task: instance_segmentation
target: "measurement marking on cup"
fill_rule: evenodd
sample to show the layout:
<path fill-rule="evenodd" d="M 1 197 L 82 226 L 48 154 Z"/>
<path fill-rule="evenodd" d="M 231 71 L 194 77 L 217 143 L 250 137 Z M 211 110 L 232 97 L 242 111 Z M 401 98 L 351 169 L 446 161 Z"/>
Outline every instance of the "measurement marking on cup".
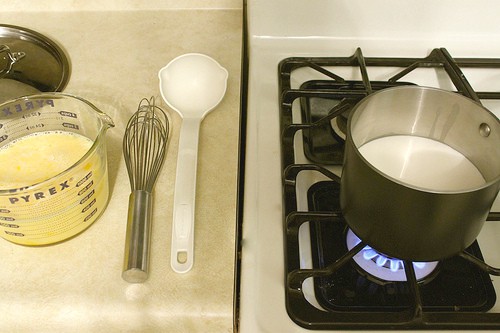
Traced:
<path fill-rule="evenodd" d="M 93 190 L 84 197 L 82 199 L 80 202 L 80 204 L 83 204 L 91 198 L 95 192 L 95 190 Z"/>
<path fill-rule="evenodd" d="M 45 125 L 42 123 L 37 123 L 39 124 L 30 125 L 26 127 L 27 130 L 31 130 L 43 128 Z"/>
<path fill-rule="evenodd" d="M 91 183 L 89 183 L 83 188 L 78 192 L 78 196 L 80 196 L 90 189 L 93 185 L 93 181 L 93 180 L 89 182 Z"/>
<path fill-rule="evenodd" d="M 97 208 L 95 208 L 86 218 L 85 216 L 84 222 L 86 222 L 92 218 L 95 214 L 97 212 Z"/>
<path fill-rule="evenodd" d="M 7 234 L 13 236 L 23 237 L 26 236 L 22 233 L 13 232 L 7 231 L 3 231 Z"/>
<path fill-rule="evenodd" d="M 83 178 L 79 181 L 77 182 L 76 187 L 79 187 L 89 179 L 92 177 L 92 171 L 90 172 Z"/>
<path fill-rule="evenodd" d="M 0 226 L 4 227 L 13 228 L 19 228 L 19 225 L 15 224 L 4 223 L 0 222 Z"/>
<path fill-rule="evenodd" d="M 94 198 L 89 204 L 82 209 L 82 213 L 84 213 L 89 209 L 96 203 L 96 199 Z"/>
<path fill-rule="evenodd" d="M 61 110 L 63 111 L 59 111 L 59 114 L 66 117 L 75 118 L 75 119 L 77 118 L 77 114 L 72 112 Z"/>
<path fill-rule="evenodd" d="M 65 123 L 67 122 L 63 123 L 62 122 L 62 126 L 68 128 L 79 130 L 79 125 L 74 124 L 70 123 Z"/>
<path fill-rule="evenodd" d="M 41 113 L 39 112 L 31 112 L 33 113 L 29 113 L 22 116 L 23 119 L 29 119 L 27 118 L 37 117 L 41 115 Z"/>

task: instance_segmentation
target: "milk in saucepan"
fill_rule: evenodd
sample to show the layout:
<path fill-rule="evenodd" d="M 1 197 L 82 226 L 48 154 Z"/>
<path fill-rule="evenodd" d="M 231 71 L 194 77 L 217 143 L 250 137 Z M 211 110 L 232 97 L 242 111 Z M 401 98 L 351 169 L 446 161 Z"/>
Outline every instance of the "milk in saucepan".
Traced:
<path fill-rule="evenodd" d="M 460 191 L 478 187 L 485 184 L 485 180 L 479 171 L 464 155 L 447 145 L 432 139 L 407 135 L 395 135 L 376 139 L 366 143 L 360 147 L 359 151 L 370 164 L 380 171 L 391 177 L 399 180 L 409 185 L 429 190 L 444 191 Z"/>

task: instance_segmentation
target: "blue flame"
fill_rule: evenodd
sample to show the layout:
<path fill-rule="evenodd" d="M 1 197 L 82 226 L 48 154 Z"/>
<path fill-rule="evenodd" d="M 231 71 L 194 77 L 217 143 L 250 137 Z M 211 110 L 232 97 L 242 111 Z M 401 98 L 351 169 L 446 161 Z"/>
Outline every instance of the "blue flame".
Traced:
<path fill-rule="evenodd" d="M 363 251 L 362 255 L 365 260 L 371 260 L 375 262 L 377 266 L 389 268 L 391 271 L 395 272 L 399 270 L 404 268 L 404 263 L 402 260 L 386 256 L 378 252 L 369 246 L 367 246 L 361 251 Z M 414 267 L 419 269 L 423 269 L 427 264 L 426 262 L 413 262 Z"/>
<path fill-rule="evenodd" d="M 375 250 L 371 247 L 367 245 L 363 248 L 362 253 L 364 259 L 374 261 L 378 267 L 384 267 L 389 269 L 394 272 L 404 268 L 404 263 L 402 260 L 386 256 Z M 423 269 L 428 264 L 425 262 L 413 262 L 414 267 L 418 269 Z M 357 243 L 361 241 L 356 235 Z"/>
<path fill-rule="evenodd" d="M 406 281 L 406 273 L 404 269 L 404 262 L 403 260 L 387 256 L 366 245 L 362 250 L 353 257 L 354 261 L 359 265 L 362 270 L 369 273 L 374 276 L 386 281 Z M 415 269 L 415 273 L 417 280 L 422 279 L 434 271 L 437 266 L 438 262 L 413 262 L 413 266 Z M 348 231 L 346 239 L 348 251 L 350 250 L 362 241 L 350 230 Z"/>

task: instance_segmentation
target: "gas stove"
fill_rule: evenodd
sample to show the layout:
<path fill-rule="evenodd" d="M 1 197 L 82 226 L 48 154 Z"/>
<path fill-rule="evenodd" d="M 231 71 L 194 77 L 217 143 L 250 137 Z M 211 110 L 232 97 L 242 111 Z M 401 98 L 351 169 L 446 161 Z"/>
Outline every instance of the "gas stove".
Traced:
<path fill-rule="evenodd" d="M 439 71 L 453 83 L 457 92 L 477 101 L 500 99 L 500 93 L 474 91 L 461 69 L 471 67 L 500 71 L 500 59 L 454 59 L 445 48 L 434 49 L 428 56 L 421 58 L 365 58 L 359 47 L 352 56 L 314 58 L 308 57 L 283 59 L 279 66 L 281 154 L 282 158 L 283 190 L 286 306 L 289 316 L 300 325 L 311 328 L 371 328 L 375 329 L 399 327 L 416 328 L 464 328 L 472 324 L 486 328 L 500 328 L 500 314 L 484 313 L 494 307 L 496 296 L 489 274 L 473 263 L 483 259 L 477 241 L 462 255 L 438 262 L 408 263 L 398 259 L 388 257 L 363 243 L 353 232 L 348 229 L 339 207 L 339 177 L 326 166 L 342 164 L 347 117 L 353 106 L 373 91 L 401 85 L 416 84 L 402 81 L 408 75 L 423 68 Z M 300 267 L 300 259 L 305 255 L 299 250 L 300 227 L 307 222 L 313 265 L 309 268 Z M 301 67 L 323 74 L 326 78 L 307 80 L 295 89 L 291 85 L 292 78 Z M 316 182 L 306 186 L 298 185 L 297 178 L 303 173 L 317 172 L 330 179 Z M 313 308 L 302 289 L 306 278 L 313 278 L 315 300 L 322 306 Z M 373 66 L 386 67 L 391 76 L 385 80 L 371 81 L 368 72 Z M 359 70 L 361 80 L 347 80 L 335 73 L 336 66 Z M 298 209 L 298 191 L 307 195 L 307 205 Z M 500 212 L 490 212 L 488 220 L 500 221 Z M 294 114 L 293 105 L 296 100 L 301 114 Z M 296 139 L 301 143 L 299 149 L 295 144 Z M 492 270 L 498 276 L 500 270 Z M 394 73 L 394 67 L 400 70 Z"/>
<path fill-rule="evenodd" d="M 339 206 L 339 194 L 346 124 L 350 109 L 362 98 L 375 91 L 399 85 L 429 86 L 454 91 L 480 103 L 500 117 L 500 47 L 493 43 L 500 34 L 488 4 L 500 10 L 500 5 L 485 1 L 473 8 L 465 1 L 441 3 L 430 12 L 424 2 L 379 2 L 344 1 L 274 2 L 249 1 L 247 5 L 248 81 L 243 175 L 241 234 L 241 263 L 238 311 L 240 332 L 301 332 L 311 330 L 465 329 L 470 330 L 500 329 L 500 304 L 496 295 L 500 290 L 499 266 L 500 200 L 496 200 L 478 239 L 463 254 L 439 262 L 413 263 L 386 256 L 367 245 L 348 229 Z M 467 15 L 470 26 L 466 28 L 456 19 Z"/>

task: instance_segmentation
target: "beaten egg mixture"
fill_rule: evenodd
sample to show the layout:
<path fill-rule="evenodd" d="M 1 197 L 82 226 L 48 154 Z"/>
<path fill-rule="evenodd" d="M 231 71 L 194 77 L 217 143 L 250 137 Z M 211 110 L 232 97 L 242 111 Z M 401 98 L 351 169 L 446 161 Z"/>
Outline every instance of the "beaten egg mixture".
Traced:
<path fill-rule="evenodd" d="M 81 135 L 67 132 L 57 131 L 48 131 L 29 135 L 16 140 L 0 148 L 0 164 L 1 168 L 0 177 L 0 189 L 5 189 L 18 188 L 39 183 L 58 174 L 67 169 L 79 161 L 92 145 L 93 141 Z"/>

